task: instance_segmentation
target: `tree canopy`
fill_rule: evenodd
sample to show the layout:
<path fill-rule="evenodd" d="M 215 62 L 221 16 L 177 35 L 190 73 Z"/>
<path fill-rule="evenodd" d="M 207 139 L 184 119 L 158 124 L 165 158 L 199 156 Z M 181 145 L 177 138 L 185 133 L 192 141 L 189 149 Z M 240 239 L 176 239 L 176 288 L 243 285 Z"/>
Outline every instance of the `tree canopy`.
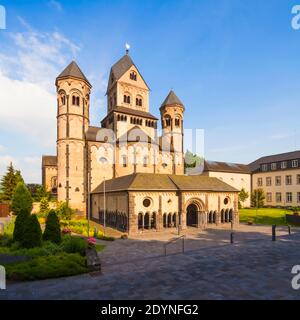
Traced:
<path fill-rule="evenodd" d="M 14 191 L 19 182 L 24 183 L 21 173 L 19 170 L 15 170 L 12 163 L 10 163 L 5 174 L 2 178 L 0 182 L 0 195 L 1 201 L 11 201 L 14 193 Z"/>

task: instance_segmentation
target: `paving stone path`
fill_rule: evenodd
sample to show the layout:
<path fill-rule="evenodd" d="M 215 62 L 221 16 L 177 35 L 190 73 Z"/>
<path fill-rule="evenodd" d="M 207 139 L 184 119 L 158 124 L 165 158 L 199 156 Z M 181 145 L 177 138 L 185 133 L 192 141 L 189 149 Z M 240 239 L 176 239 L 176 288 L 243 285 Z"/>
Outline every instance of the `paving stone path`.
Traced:
<path fill-rule="evenodd" d="M 185 254 L 171 254 L 178 252 L 181 247 L 175 247 L 173 252 L 165 258 L 163 254 L 163 246 L 170 236 L 148 234 L 136 239 L 128 240 L 118 240 L 108 245 L 106 250 L 101 255 L 104 264 L 102 275 L 95 277 L 87 274 L 69 278 L 57 279 L 26 283 L 8 284 L 7 291 L 0 291 L 0 299 L 95 299 L 99 300 L 114 299 L 235 299 L 300 299 L 300 291 L 293 290 L 291 286 L 292 275 L 291 270 L 294 265 L 300 265 L 300 232 L 289 236 L 285 228 L 278 229 L 279 237 L 275 243 L 271 241 L 270 228 L 241 226 L 236 236 L 237 244 L 229 245 L 229 231 L 220 229 L 203 232 L 193 231 L 187 237 Z"/>

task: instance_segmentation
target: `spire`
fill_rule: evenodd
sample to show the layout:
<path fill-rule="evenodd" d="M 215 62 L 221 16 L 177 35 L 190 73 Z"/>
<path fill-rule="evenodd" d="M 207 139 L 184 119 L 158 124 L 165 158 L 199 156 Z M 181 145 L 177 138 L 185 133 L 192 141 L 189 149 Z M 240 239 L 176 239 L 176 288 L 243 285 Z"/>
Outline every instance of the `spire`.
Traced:
<path fill-rule="evenodd" d="M 183 103 L 180 100 L 176 95 L 174 91 L 172 90 L 171 90 L 167 97 L 164 101 L 161 106 L 162 107 L 173 105 L 182 105 L 180 106 L 184 107 Z"/>
<path fill-rule="evenodd" d="M 83 80 L 91 87 L 91 85 L 75 61 L 72 61 L 57 78 L 56 81 L 58 81 L 58 80 L 71 77 Z"/>
<path fill-rule="evenodd" d="M 129 54 L 130 46 L 127 42 L 125 45 L 126 51 L 126 55 L 128 55 Z"/>

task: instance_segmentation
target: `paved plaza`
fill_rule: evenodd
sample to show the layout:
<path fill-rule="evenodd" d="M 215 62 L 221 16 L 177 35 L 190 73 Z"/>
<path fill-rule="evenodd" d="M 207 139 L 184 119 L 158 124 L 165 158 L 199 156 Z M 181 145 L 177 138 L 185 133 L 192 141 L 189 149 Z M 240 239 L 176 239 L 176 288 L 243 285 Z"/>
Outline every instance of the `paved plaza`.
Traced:
<path fill-rule="evenodd" d="M 181 255 L 182 245 L 181 241 L 168 246 L 166 258 L 164 248 L 167 241 L 178 236 L 175 230 L 163 235 L 158 233 L 146 233 L 129 240 L 119 240 L 110 243 L 106 242 L 107 248 L 100 255 L 103 265 L 103 274 L 96 276 L 87 274 L 73 277 L 25 283 L 9 284 L 7 291 L 0 291 L 0 299 L 95 299 L 99 300 L 114 299 L 251 299 L 300 299 L 300 291 L 293 290 L 291 286 L 292 275 L 291 270 L 294 265 L 300 265 L 300 230 L 293 229 L 293 235 L 289 236 L 287 228 L 278 228 L 277 232 L 278 236 L 276 243 L 271 241 L 271 228 L 241 225 L 235 232 L 235 244 L 230 244 L 230 229 L 212 229 L 201 232 L 195 229 L 190 229 L 186 232 L 185 253 Z"/>

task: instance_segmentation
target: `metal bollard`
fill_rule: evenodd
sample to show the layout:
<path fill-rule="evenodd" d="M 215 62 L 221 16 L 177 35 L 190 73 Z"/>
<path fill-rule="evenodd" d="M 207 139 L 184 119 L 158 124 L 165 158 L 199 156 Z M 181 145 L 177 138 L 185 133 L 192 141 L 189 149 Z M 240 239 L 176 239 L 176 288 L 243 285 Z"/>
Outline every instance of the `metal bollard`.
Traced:
<path fill-rule="evenodd" d="M 230 236 L 230 240 L 231 244 L 234 244 L 234 233 L 232 232 Z"/>
<path fill-rule="evenodd" d="M 291 234 L 291 226 L 288 226 L 288 232 L 290 236 Z"/>
<path fill-rule="evenodd" d="M 272 227 L 272 240 L 273 242 L 276 241 L 276 227 L 278 226 L 274 225 Z"/>

